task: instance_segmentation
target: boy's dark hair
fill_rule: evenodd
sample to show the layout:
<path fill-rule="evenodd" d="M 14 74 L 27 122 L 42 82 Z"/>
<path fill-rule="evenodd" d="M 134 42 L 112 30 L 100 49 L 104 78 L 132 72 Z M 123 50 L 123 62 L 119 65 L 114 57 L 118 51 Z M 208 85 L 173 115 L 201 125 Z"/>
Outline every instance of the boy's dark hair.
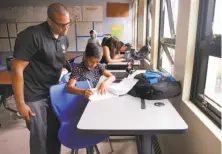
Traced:
<path fill-rule="evenodd" d="M 90 34 L 94 33 L 94 31 L 92 30 L 90 30 Z"/>
<path fill-rule="evenodd" d="M 108 39 L 110 38 L 108 37 L 104 37 L 101 44 L 102 46 L 103 47 Z"/>
<path fill-rule="evenodd" d="M 112 59 L 113 57 L 113 56 L 119 53 L 121 46 L 119 39 L 115 37 L 111 37 L 107 40 L 106 41 L 103 45 L 103 46 L 107 46 L 109 49 L 110 51 L 110 55 Z M 116 51 L 114 54 L 114 49 L 116 49 Z"/>
<path fill-rule="evenodd" d="M 94 43 L 90 43 L 88 44 L 87 44 L 85 52 L 85 56 L 86 58 L 93 57 L 101 59 L 103 55 L 102 48 L 98 45 Z"/>

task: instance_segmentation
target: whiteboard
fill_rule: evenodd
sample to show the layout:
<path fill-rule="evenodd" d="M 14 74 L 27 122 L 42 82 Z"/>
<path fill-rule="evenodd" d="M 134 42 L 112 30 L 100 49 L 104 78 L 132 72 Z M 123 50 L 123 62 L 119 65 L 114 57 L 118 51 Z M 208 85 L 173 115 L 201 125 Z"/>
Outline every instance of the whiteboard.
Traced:
<path fill-rule="evenodd" d="M 101 6 L 85 6 L 81 7 L 84 9 L 82 9 L 83 15 L 83 21 L 103 21 L 103 7 Z"/>
<path fill-rule="evenodd" d="M 0 20 L 4 20 L 8 18 L 7 16 L 8 12 L 8 9 L 6 8 L 1 8 L 0 11 Z"/>
<path fill-rule="evenodd" d="M 78 46 L 77 44 L 78 49 L 77 47 L 78 52 L 85 52 L 85 47 L 86 49 L 87 42 L 89 38 L 85 37 L 81 37 L 77 38 L 77 40 Z"/>
<path fill-rule="evenodd" d="M 72 19 L 73 15 L 73 6 L 69 6 L 71 5 L 67 6 L 68 11 L 71 19 Z"/>
<path fill-rule="evenodd" d="M 15 40 L 17 39 L 12 38 L 14 39 L 10 39 L 11 47 L 12 51 L 14 51 Z"/>
<path fill-rule="evenodd" d="M 18 33 L 19 33 L 28 27 L 33 25 L 37 25 L 37 23 L 18 23 L 17 25 L 18 29 Z"/>
<path fill-rule="evenodd" d="M 0 52 L 3 51 L 10 51 L 9 39 L 0 39 Z"/>
<path fill-rule="evenodd" d="M 69 39 L 69 46 L 68 51 L 76 51 L 76 40 L 78 43 L 78 47 L 77 51 L 84 51 L 88 40 L 90 37 L 89 31 L 93 29 L 93 21 L 94 23 L 94 28 L 97 32 L 99 36 L 104 35 L 103 15 L 103 6 L 80 6 L 68 5 L 68 10 L 72 19 L 77 19 L 76 26 L 75 30 L 75 25 L 71 26 L 67 35 Z M 11 37 L 17 37 L 17 33 L 18 33 L 30 26 L 39 24 L 47 19 L 47 6 L 27 6 L 29 7 L 21 6 L 16 7 L 9 7 L 0 9 L 0 20 L 3 22 L 0 25 L 0 37 L 8 37 L 7 29 L 6 24 L 8 21 L 9 35 Z M 10 51 L 10 45 L 8 39 L 0 39 L 0 51 Z M 14 44 L 15 40 L 14 38 L 10 38 L 11 47 L 14 48 Z M 18 32 L 16 32 L 16 22 L 17 26 Z M 99 38 L 101 41 L 102 39 L 100 36 Z"/>
<path fill-rule="evenodd" d="M 47 17 L 47 7 L 34 7 L 33 9 L 33 13 L 35 18 L 32 20 L 29 21 L 39 22 L 46 21 Z"/>
<path fill-rule="evenodd" d="M 32 22 L 36 20 L 35 16 L 37 15 L 38 17 L 38 14 L 42 14 L 40 12 L 36 13 L 34 17 L 34 8 L 32 7 L 15 7 L 14 10 L 15 8 L 16 17 L 16 21 L 21 22 Z"/>
<path fill-rule="evenodd" d="M 80 6 L 74 6 L 73 9 L 73 19 L 76 21 L 82 21 L 82 7 Z"/>
<path fill-rule="evenodd" d="M 91 29 L 92 31 L 92 22 L 77 22 L 76 24 L 77 28 L 76 26 L 77 30 L 77 36 L 90 36 L 89 32 L 90 32 Z"/>
<path fill-rule="evenodd" d="M 75 51 L 76 49 L 76 45 L 75 30 L 75 25 L 74 25 L 70 26 L 70 27 L 68 31 L 67 35 L 69 42 L 69 49 L 68 47 L 67 51 Z"/>
<path fill-rule="evenodd" d="M 0 37 L 8 37 L 7 28 L 6 24 L 0 24 Z"/>
<path fill-rule="evenodd" d="M 70 18 L 74 21 L 82 21 L 82 7 L 80 6 L 70 6 L 70 4 L 67 8 L 70 15 Z"/>
<path fill-rule="evenodd" d="M 5 8 L 1 8 L 0 11 L 0 20 L 6 20 L 15 21 L 16 19 L 16 15 L 15 8 L 13 7 L 9 7 Z"/>
<path fill-rule="evenodd" d="M 101 35 L 100 36 L 104 34 L 103 29 L 103 23 L 101 22 L 94 22 L 94 28 L 97 32 L 97 35 Z"/>
<path fill-rule="evenodd" d="M 0 20 L 6 20 L 16 22 L 38 22 L 45 21 L 47 18 L 47 7 L 9 7 L 5 8 L 1 8 L 0 11 Z"/>
<path fill-rule="evenodd" d="M 9 36 L 12 37 L 17 37 L 16 28 L 16 24 L 14 23 L 10 23 L 9 25 L 8 23 L 9 32 Z"/>

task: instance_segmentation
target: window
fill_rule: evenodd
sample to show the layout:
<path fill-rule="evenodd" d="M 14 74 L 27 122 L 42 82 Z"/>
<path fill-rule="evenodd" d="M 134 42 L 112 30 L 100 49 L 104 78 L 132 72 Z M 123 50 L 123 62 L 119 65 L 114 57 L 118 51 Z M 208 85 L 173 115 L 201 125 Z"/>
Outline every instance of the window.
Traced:
<path fill-rule="evenodd" d="M 178 0 L 161 0 L 160 15 L 160 23 L 159 44 L 158 63 L 158 68 L 162 70 L 164 70 L 173 75 L 174 73 L 174 66 L 175 48 L 175 44 L 176 32 L 175 28 L 177 24 L 178 4 Z"/>
<path fill-rule="evenodd" d="M 195 59 L 193 78 L 191 96 L 191 100 L 205 113 L 221 128 L 221 122 L 222 100 L 222 68 L 221 47 L 222 21 L 220 16 L 222 12 L 221 8 L 218 8 L 222 6 L 222 0 L 207 0 L 205 1 L 200 1 L 199 18 L 196 46 Z"/>
<path fill-rule="evenodd" d="M 133 3 L 133 46 L 136 47 L 137 45 L 137 30 L 138 16 L 138 0 L 134 0 Z"/>
<path fill-rule="evenodd" d="M 152 28 L 152 0 L 148 0 L 147 3 L 148 3 L 147 8 L 147 18 L 146 22 L 147 21 L 146 36 L 146 44 L 149 48 L 149 51 L 151 51 L 151 42 Z M 150 61 L 150 53 L 148 56 L 148 60 Z"/>

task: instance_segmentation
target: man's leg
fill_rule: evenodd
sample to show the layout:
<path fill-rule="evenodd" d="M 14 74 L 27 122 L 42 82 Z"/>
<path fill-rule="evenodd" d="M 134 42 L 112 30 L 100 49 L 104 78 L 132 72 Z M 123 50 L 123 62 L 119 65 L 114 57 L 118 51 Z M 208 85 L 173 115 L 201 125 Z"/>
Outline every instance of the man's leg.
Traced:
<path fill-rule="evenodd" d="M 44 99 L 39 101 L 27 103 L 35 114 L 35 116 L 31 116 L 30 119 L 30 121 L 27 121 L 27 126 L 30 131 L 30 154 L 47 154 L 46 145 L 47 127 L 47 118 L 48 100 L 46 99 Z"/>
<path fill-rule="evenodd" d="M 61 146 L 61 144 L 58 138 L 58 131 L 60 127 L 60 124 L 54 112 L 53 111 L 50 100 L 49 100 L 48 104 L 49 106 L 47 112 L 47 154 L 60 154 Z"/>

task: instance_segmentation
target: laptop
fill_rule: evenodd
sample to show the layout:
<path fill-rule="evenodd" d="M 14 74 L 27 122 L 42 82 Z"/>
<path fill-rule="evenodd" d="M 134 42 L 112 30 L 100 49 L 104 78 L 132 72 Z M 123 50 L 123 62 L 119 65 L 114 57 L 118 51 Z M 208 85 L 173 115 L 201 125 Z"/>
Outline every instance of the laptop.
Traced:
<path fill-rule="evenodd" d="M 114 83 L 118 83 L 122 81 L 122 79 L 128 77 L 128 73 L 126 72 L 110 72 L 116 77 L 116 81 L 115 79 Z"/>

